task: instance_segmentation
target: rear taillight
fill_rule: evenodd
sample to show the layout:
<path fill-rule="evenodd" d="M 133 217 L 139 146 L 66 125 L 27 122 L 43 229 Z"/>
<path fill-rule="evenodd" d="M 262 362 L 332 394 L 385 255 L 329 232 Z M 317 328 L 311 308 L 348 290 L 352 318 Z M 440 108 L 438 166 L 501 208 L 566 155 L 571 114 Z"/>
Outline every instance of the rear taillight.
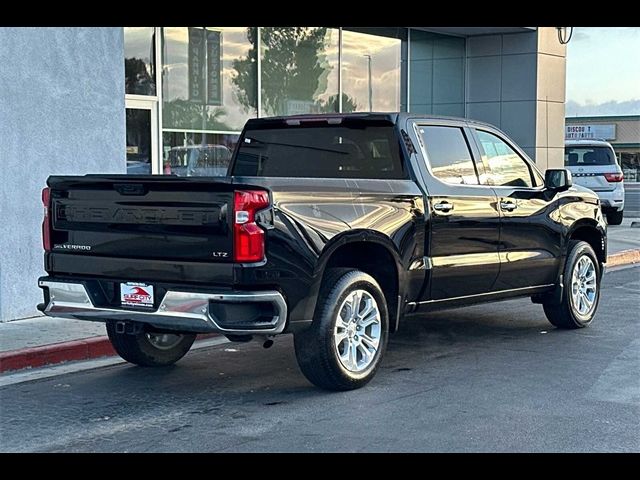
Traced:
<path fill-rule="evenodd" d="M 51 240 L 50 233 L 51 235 L 50 212 L 50 187 L 44 187 L 41 194 L 43 207 L 44 207 L 44 215 L 42 225 L 42 235 L 43 247 L 45 251 L 51 251 Z"/>
<path fill-rule="evenodd" d="M 607 181 L 612 183 L 617 182 L 622 182 L 624 178 L 624 177 L 623 173 L 605 173 L 604 175 Z"/>
<path fill-rule="evenodd" d="M 263 261 L 265 255 L 264 231 L 256 222 L 256 212 L 266 208 L 270 205 L 268 192 L 257 190 L 253 191 L 236 191 L 234 195 L 234 261 L 247 263 Z"/>

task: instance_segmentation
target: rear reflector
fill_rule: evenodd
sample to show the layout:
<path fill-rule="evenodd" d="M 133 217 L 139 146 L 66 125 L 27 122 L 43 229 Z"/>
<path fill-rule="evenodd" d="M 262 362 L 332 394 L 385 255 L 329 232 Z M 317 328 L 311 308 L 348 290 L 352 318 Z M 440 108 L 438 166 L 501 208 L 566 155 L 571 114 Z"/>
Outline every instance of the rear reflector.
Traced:
<path fill-rule="evenodd" d="M 621 173 L 605 173 L 604 175 L 607 181 L 612 183 L 617 182 L 622 182 L 625 176 Z"/>
<path fill-rule="evenodd" d="M 268 192 L 259 190 L 254 190 L 250 191 L 236 191 L 234 195 L 234 262 L 250 263 L 257 262 L 264 260 L 265 256 L 264 231 L 255 221 L 257 212 L 266 208 L 270 205 Z"/>
<path fill-rule="evenodd" d="M 44 215 L 42 225 L 42 235 L 43 247 L 45 251 L 51 251 L 51 240 L 50 207 L 50 187 L 44 187 L 41 193 L 42 202 L 44 209 Z"/>

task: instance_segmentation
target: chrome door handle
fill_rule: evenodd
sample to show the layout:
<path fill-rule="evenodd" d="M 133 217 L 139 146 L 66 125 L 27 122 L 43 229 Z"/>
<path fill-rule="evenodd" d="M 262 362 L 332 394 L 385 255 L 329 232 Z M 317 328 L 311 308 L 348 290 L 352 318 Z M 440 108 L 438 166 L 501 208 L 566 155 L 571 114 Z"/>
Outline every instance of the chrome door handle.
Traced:
<path fill-rule="evenodd" d="M 439 212 L 446 213 L 450 212 L 454 207 L 454 205 L 448 202 L 444 201 L 443 202 L 437 203 L 433 205 L 434 210 Z"/>
<path fill-rule="evenodd" d="M 517 208 L 517 204 L 513 202 L 509 201 L 500 201 L 500 206 L 501 210 L 508 211 L 512 211 L 516 209 Z"/>

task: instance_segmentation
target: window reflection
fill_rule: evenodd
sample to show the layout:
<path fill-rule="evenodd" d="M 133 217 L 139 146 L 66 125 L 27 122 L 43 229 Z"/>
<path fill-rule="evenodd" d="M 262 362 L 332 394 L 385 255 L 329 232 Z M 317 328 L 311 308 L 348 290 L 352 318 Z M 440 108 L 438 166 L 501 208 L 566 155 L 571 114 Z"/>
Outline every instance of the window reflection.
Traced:
<path fill-rule="evenodd" d="M 400 89 L 401 39 L 347 30 L 343 30 L 342 44 L 343 104 L 343 112 L 364 111 L 400 111 Z"/>
<path fill-rule="evenodd" d="M 338 30 L 324 27 L 261 27 L 262 116 L 290 115 L 310 113 L 337 112 L 338 80 Z"/>
<path fill-rule="evenodd" d="M 125 27 L 124 32 L 125 74 L 125 94 L 150 95 L 156 95 L 154 59 L 155 55 L 154 40 L 154 27 Z"/>
<path fill-rule="evenodd" d="M 168 27 L 163 29 L 163 127 L 171 129 L 232 131 L 240 131 L 247 119 L 256 116 L 256 96 L 257 74 L 255 56 L 255 27 L 208 27 L 204 28 Z"/>
<path fill-rule="evenodd" d="M 456 127 L 429 126 L 420 128 L 432 173 L 443 182 L 454 184 L 478 184 L 475 168 L 466 140 L 461 129 Z"/>
<path fill-rule="evenodd" d="M 492 134 L 482 131 L 477 131 L 478 138 L 480 142 L 481 155 L 484 163 L 489 166 L 490 174 L 490 184 L 497 186 L 513 186 L 530 187 L 533 185 L 531 175 L 529 168 L 522 158 L 508 145 L 499 138 Z"/>
<path fill-rule="evenodd" d="M 225 176 L 229 165 L 232 154 L 239 136 L 235 134 L 220 134 L 189 132 L 163 132 L 164 150 L 163 173 L 181 176 Z"/>
<path fill-rule="evenodd" d="M 151 111 L 144 109 L 126 108 L 126 152 L 127 174 L 151 174 L 151 164 L 152 149 L 151 142 Z"/>

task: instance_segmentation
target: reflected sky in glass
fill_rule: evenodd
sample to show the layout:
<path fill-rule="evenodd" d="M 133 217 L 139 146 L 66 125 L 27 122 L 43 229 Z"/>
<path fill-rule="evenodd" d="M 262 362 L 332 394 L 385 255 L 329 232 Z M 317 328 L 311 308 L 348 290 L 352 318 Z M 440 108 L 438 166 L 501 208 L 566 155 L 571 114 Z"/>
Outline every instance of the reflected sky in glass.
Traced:
<path fill-rule="evenodd" d="M 125 73 L 125 90 L 127 94 L 155 95 L 155 82 L 154 73 L 152 68 L 153 46 L 153 27 L 126 27 L 124 31 Z"/>
<path fill-rule="evenodd" d="M 228 130 L 241 130 L 246 120 L 257 115 L 255 108 L 243 104 L 239 100 L 234 90 L 232 79 L 237 73 L 233 66 L 233 61 L 242 58 L 246 58 L 252 46 L 247 37 L 247 27 L 206 27 L 209 30 L 222 32 L 222 92 L 223 103 L 222 107 L 208 106 L 209 115 L 215 115 L 216 123 L 221 130 L 226 126 Z M 178 100 L 188 100 L 188 27 L 164 27 L 163 102 L 165 104 Z M 189 118 L 180 125 L 166 125 L 164 127 L 198 129 L 203 128 Z"/>
<path fill-rule="evenodd" d="M 371 102 L 373 111 L 400 111 L 400 80 L 401 40 L 397 39 L 343 30 L 343 50 L 342 59 L 343 91 L 352 102 L 343 100 L 343 111 L 369 111 L 369 55 L 371 59 Z"/>

